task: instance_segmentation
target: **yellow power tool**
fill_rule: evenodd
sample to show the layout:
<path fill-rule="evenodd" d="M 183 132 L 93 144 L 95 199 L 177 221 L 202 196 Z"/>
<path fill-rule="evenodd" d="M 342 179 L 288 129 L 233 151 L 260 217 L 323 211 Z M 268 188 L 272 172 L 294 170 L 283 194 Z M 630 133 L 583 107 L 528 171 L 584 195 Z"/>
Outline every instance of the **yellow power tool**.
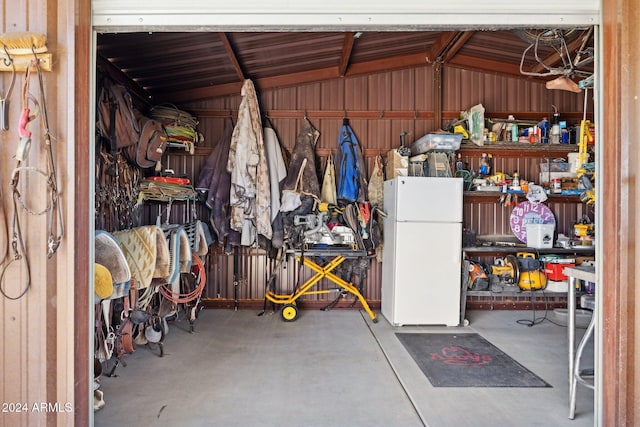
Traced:
<path fill-rule="evenodd" d="M 496 259 L 493 265 L 491 265 L 491 274 L 497 276 L 502 283 L 516 284 L 519 280 L 520 274 L 519 264 L 516 256 L 512 255 L 508 255 L 504 258 Z"/>
<path fill-rule="evenodd" d="M 518 282 L 518 285 L 521 290 L 537 290 L 546 288 L 547 282 L 547 278 L 545 274 L 541 269 L 540 261 L 536 259 L 535 254 L 528 252 L 518 252 L 517 255 L 524 265 L 520 274 Z"/>

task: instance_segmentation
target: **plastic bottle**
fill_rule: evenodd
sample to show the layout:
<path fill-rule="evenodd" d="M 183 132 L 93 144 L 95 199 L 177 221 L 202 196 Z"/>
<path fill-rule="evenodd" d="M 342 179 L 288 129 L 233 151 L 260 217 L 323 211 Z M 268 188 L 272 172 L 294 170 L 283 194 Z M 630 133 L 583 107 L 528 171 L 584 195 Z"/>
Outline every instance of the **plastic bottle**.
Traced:
<path fill-rule="evenodd" d="M 456 165 L 455 170 L 456 168 L 456 171 L 464 169 L 463 168 L 463 164 L 462 160 L 461 153 L 458 153 L 457 156 Z"/>
<path fill-rule="evenodd" d="M 514 142 L 518 142 L 519 138 L 519 132 L 518 125 L 515 123 L 513 123 L 511 129 L 511 141 Z"/>
<path fill-rule="evenodd" d="M 506 132 L 506 136 L 505 141 L 508 142 L 512 141 L 513 139 L 512 140 L 513 123 L 510 123 L 516 120 L 515 119 L 513 115 L 509 115 L 507 119 L 511 122 L 507 124 L 505 128 Z"/>
<path fill-rule="evenodd" d="M 511 186 L 511 189 L 517 191 L 521 190 L 519 177 L 519 173 L 518 172 L 514 172 L 513 174 Z"/>
<path fill-rule="evenodd" d="M 487 176 L 490 174 L 491 170 L 490 164 L 487 155 L 487 153 L 482 153 L 482 156 L 480 161 L 479 170 L 479 175 L 482 176 Z"/>
<path fill-rule="evenodd" d="M 550 129 L 549 122 L 546 116 L 538 123 L 538 127 L 540 130 L 540 142 L 544 144 L 549 143 L 549 127 Z"/>
<path fill-rule="evenodd" d="M 558 124 L 553 124 L 550 131 L 550 135 L 549 142 L 552 144 L 560 144 L 561 138 L 561 132 L 560 125 Z"/>
<path fill-rule="evenodd" d="M 556 112 L 556 113 L 553 114 L 552 124 L 550 132 L 550 143 L 553 144 L 560 144 L 561 140 L 560 114 Z"/>

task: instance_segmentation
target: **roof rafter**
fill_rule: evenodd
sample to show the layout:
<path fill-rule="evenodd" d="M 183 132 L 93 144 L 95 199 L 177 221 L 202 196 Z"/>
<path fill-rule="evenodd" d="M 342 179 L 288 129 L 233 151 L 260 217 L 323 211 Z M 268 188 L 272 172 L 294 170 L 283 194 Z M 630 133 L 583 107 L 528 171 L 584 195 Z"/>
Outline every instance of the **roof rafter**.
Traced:
<path fill-rule="evenodd" d="M 457 53 L 472 36 L 475 31 L 445 31 L 440 34 L 439 38 L 435 41 L 427 55 L 427 61 L 431 63 L 436 62 L 446 62 L 456 55 Z"/>
<path fill-rule="evenodd" d="M 338 69 L 338 73 L 340 77 L 344 77 L 351 57 L 351 55 L 356 38 L 356 33 L 351 32 L 349 33 L 345 33 L 339 65 Z"/>
<path fill-rule="evenodd" d="M 230 42 L 228 37 L 226 33 L 220 31 L 219 36 L 233 66 L 240 81 L 244 82 L 245 78 L 245 75 L 241 65 L 237 59 L 237 55 L 233 47 Z"/>

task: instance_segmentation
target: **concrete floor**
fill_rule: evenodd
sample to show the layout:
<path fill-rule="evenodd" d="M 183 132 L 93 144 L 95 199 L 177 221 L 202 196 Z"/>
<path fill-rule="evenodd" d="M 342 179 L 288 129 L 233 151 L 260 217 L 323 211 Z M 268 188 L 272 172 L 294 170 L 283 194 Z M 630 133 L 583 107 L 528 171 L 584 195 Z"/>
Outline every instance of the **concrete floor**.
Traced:
<path fill-rule="evenodd" d="M 279 312 L 257 316 L 257 311 L 203 310 L 196 322 L 194 333 L 189 333 L 186 320 L 173 323 L 165 340 L 165 355 L 161 358 L 144 346 L 125 359 L 127 366 L 116 369 L 117 377 L 99 379 L 106 406 L 94 414 L 94 426 L 240 426 L 244 427 L 273 426 L 283 427 L 318 426 L 450 427 L 543 426 L 593 426 L 593 391 L 583 387 L 578 388 L 576 420 L 568 420 L 567 328 L 545 321 L 530 327 L 517 322 L 532 320 L 532 311 L 468 311 L 470 325 L 465 327 L 393 327 L 381 316 L 375 325 L 363 311 L 338 309 L 330 311 L 302 310 L 298 321 L 282 322 Z M 550 384 L 552 388 L 434 388 L 395 336 L 396 331 L 477 332 Z M 593 366 L 591 345 L 584 364 Z M 536 317 L 542 317 L 545 312 L 535 312 Z M 578 330 L 578 340 L 585 330 Z"/>

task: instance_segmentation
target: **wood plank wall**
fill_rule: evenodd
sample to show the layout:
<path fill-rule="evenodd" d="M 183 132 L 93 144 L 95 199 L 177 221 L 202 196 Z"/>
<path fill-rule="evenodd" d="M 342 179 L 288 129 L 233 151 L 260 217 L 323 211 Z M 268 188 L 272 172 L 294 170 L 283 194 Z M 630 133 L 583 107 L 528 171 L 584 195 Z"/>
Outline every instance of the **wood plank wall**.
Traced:
<path fill-rule="evenodd" d="M 74 53 L 74 24 L 76 16 L 73 2 L 59 2 L 42 0 L 4 1 L 0 8 L 0 33 L 32 32 L 47 35 L 46 47 L 52 55 L 52 70 L 43 73 L 44 92 L 40 91 L 37 73 L 33 73 L 28 90 L 40 104 L 39 114 L 27 127 L 32 133 L 30 150 L 22 165 L 32 169 L 21 169 L 18 189 L 26 206 L 35 212 L 45 209 L 48 194 L 46 180 L 32 168 L 46 169 L 47 154 L 42 123 L 45 105 L 57 174 L 57 182 L 66 231 L 61 245 L 52 257 L 47 256 L 47 215 L 30 215 L 20 206 L 17 212 L 26 249 L 19 254 L 23 257 L 15 260 L 11 247 L 13 206 L 10 185 L 19 141 L 18 124 L 22 109 L 21 94 L 25 73 L 21 70 L 16 72 L 13 90 L 8 94 L 12 72 L 1 73 L 2 98 L 7 98 L 9 129 L 0 131 L 0 157 L 2 164 L 0 171 L 0 204 L 7 219 L 0 232 L 4 242 L 9 241 L 7 256 L 2 265 L 1 287 L 10 298 L 0 295 L 0 400 L 3 404 L 0 426 L 73 425 L 76 406 L 73 387 L 85 380 L 87 392 L 79 401 L 87 402 L 89 381 L 89 334 L 74 335 L 76 287 L 79 295 L 89 296 L 88 274 L 75 276 L 77 265 L 82 264 L 81 271 L 87 272 L 89 261 L 87 255 L 88 235 L 79 247 L 75 245 L 76 232 L 86 231 L 87 224 L 76 225 L 74 213 L 83 213 L 76 211 L 74 162 L 77 147 L 88 150 L 88 144 L 75 144 L 74 137 L 75 84 Z M 84 378 L 75 376 L 74 348 L 79 342 L 83 351 Z M 30 274 L 30 285 L 22 297 L 16 298 L 27 285 Z M 80 262 L 76 258 L 75 249 L 80 249 Z M 30 101 L 28 107 L 35 113 L 34 104 Z M 83 310 L 89 311 L 87 298 Z"/>
<path fill-rule="evenodd" d="M 400 145 L 400 132 L 408 132 L 407 144 L 435 129 L 435 101 L 432 66 L 416 68 L 265 91 L 258 90 L 262 113 L 271 119 L 283 145 L 290 151 L 305 115 L 321 131 L 316 153 L 324 159 L 336 152 L 338 133 L 344 117 L 348 118 L 363 148 L 369 174 L 374 166 L 374 157 Z M 482 102 L 489 117 L 504 118 L 513 113 L 517 118 L 540 119 L 551 116 L 554 106 L 570 121 L 576 122 L 582 117 L 584 100 L 582 96 L 560 91 L 548 91 L 542 83 L 451 68 L 443 68 L 442 122 L 446 123 L 474 105 Z M 209 265 L 209 281 L 205 294 L 208 300 L 232 301 L 238 295 L 242 303 L 261 301 L 264 294 L 264 283 L 272 264 L 266 255 L 251 249 L 242 249 L 243 259 L 238 286 L 234 287 L 232 263 L 222 249 L 212 250 Z M 178 173 L 186 173 L 196 179 L 210 149 L 221 135 L 225 116 L 236 114 L 241 98 L 237 95 L 194 102 L 183 107 L 199 116 L 199 128 L 206 139 L 194 157 L 175 152 L 170 153 L 168 165 Z M 510 208 L 498 207 L 493 203 L 465 204 L 464 219 L 466 225 L 480 234 L 511 234 L 509 223 Z M 588 213 L 581 204 L 551 203 L 561 232 L 569 232 L 572 222 Z M 531 180 L 537 177 L 539 160 L 535 159 L 501 159 L 494 165 L 507 173 L 518 169 L 523 177 Z M 373 260 L 368 274 L 364 293 L 370 301 L 380 301 L 381 264 Z M 299 280 L 308 277 L 304 269 L 299 279 L 291 260 L 286 273 L 281 276 L 279 286 L 284 291 L 292 289 Z M 477 158 L 464 159 L 473 167 L 477 166 Z M 199 210 L 199 218 L 207 218 L 206 210 Z M 588 109 L 592 112 L 592 100 L 588 99 Z M 255 258 L 248 262 L 244 257 Z M 493 111 L 499 116 L 490 116 Z"/>

